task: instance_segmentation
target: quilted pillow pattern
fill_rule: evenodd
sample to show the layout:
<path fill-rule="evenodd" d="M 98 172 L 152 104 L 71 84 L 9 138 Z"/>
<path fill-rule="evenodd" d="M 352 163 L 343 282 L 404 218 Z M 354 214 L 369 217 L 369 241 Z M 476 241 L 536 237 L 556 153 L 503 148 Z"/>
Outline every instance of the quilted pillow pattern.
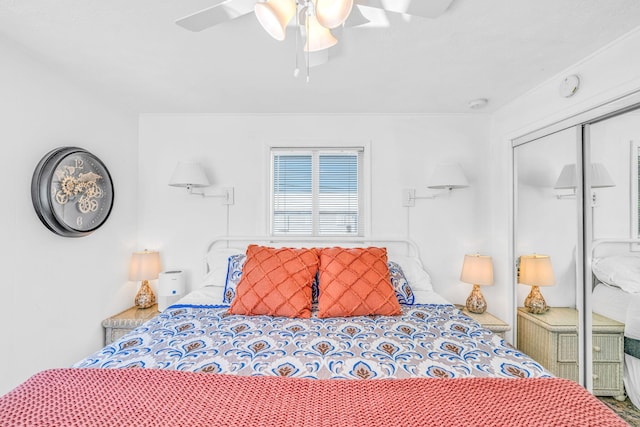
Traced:
<path fill-rule="evenodd" d="M 247 249 L 245 262 L 242 271 L 242 275 L 236 291 L 236 295 L 229 309 L 229 314 L 256 315 L 264 315 L 309 318 L 311 314 L 311 283 L 317 271 L 319 261 L 317 251 L 313 249 L 273 248 L 255 245 L 250 245 Z"/>
<path fill-rule="evenodd" d="M 333 247 L 320 250 L 319 291 L 318 317 L 340 317 L 370 315 L 400 315 L 400 307 L 392 285 L 390 281 L 390 275 L 387 263 L 387 253 L 385 248 L 347 248 Z"/>

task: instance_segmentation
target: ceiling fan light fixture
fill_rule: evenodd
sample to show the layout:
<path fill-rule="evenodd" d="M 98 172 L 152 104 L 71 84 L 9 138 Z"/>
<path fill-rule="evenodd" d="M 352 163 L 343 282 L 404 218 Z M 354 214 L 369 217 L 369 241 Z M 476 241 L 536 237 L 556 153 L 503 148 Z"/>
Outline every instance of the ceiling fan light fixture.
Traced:
<path fill-rule="evenodd" d="M 281 41 L 285 39 L 287 25 L 294 15 L 296 11 L 296 5 L 294 0 L 269 0 L 265 2 L 259 2 L 255 4 L 254 11 L 257 19 L 267 33 L 277 40 Z"/>
<path fill-rule="evenodd" d="M 342 25 L 349 16 L 353 7 L 353 0 L 316 0 L 315 8 L 317 20 L 318 20 L 319 24 L 326 28 L 332 29 Z"/>
<path fill-rule="evenodd" d="M 307 16 L 307 29 L 306 40 L 304 48 L 304 52 L 313 52 L 329 48 L 337 44 L 338 40 L 336 39 L 328 28 L 322 26 L 314 15 Z"/>

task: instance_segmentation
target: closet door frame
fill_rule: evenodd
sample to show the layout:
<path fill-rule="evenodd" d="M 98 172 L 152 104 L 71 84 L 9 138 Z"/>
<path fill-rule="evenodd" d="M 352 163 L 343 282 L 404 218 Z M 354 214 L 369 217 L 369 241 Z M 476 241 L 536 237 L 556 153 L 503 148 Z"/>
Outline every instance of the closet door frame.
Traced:
<path fill-rule="evenodd" d="M 515 148 L 519 146 L 570 128 L 576 127 L 576 143 L 577 161 L 576 165 L 577 179 L 576 185 L 578 234 L 576 253 L 576 304 L 580 313 L 578 321 L 579 347 L 579 381 L 589 392 L 593 391 L 593 359 L 591 351 L 584 351 L 592 348 L 592 310 L 591 293 L 592 281 L 591 276 L 592 230 L 590 224 L 593 222 L 590 197 L 583 196 L 590 193 L 591 178 L 583 173 L 585 166 L 590 164 L 591 156 L 590 125 L 640 108 L 640 90 L 636 90 L 584 111 L 515 138 L 511 140 L 512 149 L 511 162 L 512 196 L 511 222 L 512 227 L 511 234 L 510 256 L 512 260 L 512 283 L 515 285 L 511 287 L 513 305 L 512 322 L 517 325 L 517 311 L 518 303 L 515 288 L 517 281 L 517 269 L 515 260 L 517 231 L 517 165 Z M 514 327 L 514 342 L 517 342 L 517 327 Z"/>

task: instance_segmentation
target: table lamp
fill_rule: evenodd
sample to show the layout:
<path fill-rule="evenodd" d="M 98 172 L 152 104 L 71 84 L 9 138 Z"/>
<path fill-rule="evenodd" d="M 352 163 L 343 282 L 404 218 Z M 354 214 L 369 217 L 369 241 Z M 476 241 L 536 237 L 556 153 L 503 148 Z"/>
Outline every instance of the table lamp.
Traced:
<path fill-rule="evenodd" d="M 155 304 L 157 298 L 149 285 L 149 280 L 157 279 L 161 270 L 159 252 L 146 250 L 142 252 L 133 252 L 131 260 L 129 274 L 129 280 L 142 282 L 139 290 L 135 297 L 134 303 L 137 308 L 148 308 Z"/>
<path fill-rule="evenodd" d="M 524 255 L 520 257 L 520 262 L 518 283 L 532 286 L 530 293 L 525 300 L 524 305 L 530 313 L 537 314 L 545 313 L 549 308 L 540 291 L 538 286 L 554 286 L 555 280 L 550 257 L 546 255 L 532 254 L 534 255 Z"/>
<path fill-rule="evenodd" d="M 493 285 L 493 275 L 492 260 L 490 256 L 476 254 L 474 255 L 465 255 L 460 280 L 463 282 L 473 284 L 473 289 L 466 301 L 466 307 L 469 312 L 476 313 L 482 313 L 486 310 L 487 304 L 480 290 L 480 285 Z"/>

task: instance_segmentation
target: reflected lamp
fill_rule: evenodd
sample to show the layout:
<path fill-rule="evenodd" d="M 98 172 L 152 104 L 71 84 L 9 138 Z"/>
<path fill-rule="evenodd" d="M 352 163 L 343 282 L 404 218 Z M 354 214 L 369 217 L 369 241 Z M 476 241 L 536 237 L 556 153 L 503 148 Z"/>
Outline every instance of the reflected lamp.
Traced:
<path fill-rule="evenodd" d="M 549 308 L 540 291 L 539 286 L 551 286 L 555 285 L 555 280 L 550 257 L 546 255 L 532 254 L 534 255 L 524 255 L 520 257 L 520 262 L 518 283 L 531 286 L 531 291 L 524 301 L 524 305 L 530 313 L 537 314 L 545 313 Z"/>

